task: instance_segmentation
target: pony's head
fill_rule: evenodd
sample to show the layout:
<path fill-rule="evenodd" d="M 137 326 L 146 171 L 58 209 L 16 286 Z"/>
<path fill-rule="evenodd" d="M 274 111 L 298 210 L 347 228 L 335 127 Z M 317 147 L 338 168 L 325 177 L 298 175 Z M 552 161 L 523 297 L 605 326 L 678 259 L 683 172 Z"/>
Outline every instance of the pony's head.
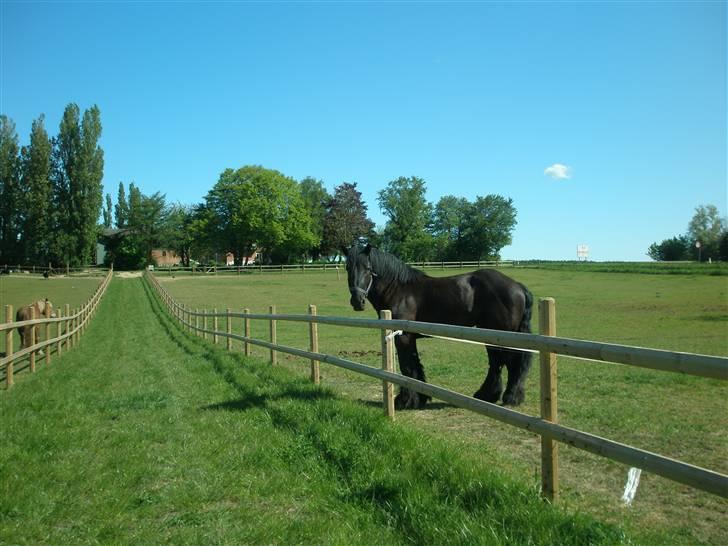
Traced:
<path fill-rule="evenodd" d="M 372 247 L 368 244 L 364 246 L 357 243 L 350 248 L 347 254 L 346 268 L 348 277 L 348 283 L 351 296 L 350 303 L 355 311 L 362 311 L 365 309 L 366 301 L 375 279 L 376 275 L 372 270 L 371 261 L 371 251 Z"/>
<path fill-rule="evenodd" d="M 47 298 L 44 300 L 40 300 L 36 302 L 37 308 L 41 316 L 45 316 L 46 312 L 46 309 L 48 309 L 48 316 L 52 318 L 56 318 L 56 314 L 54 310 L 53 304 Z"/>

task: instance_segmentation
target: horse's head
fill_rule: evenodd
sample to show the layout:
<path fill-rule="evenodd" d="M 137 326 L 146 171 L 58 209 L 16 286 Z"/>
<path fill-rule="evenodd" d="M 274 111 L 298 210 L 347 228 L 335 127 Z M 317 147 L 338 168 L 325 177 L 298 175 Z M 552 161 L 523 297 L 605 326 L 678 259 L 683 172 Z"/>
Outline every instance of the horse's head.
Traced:
<path fill-rule="evenodd" d="M 52 302 L 50 302 L 47 298 L 44 300 L 40 300 L 36 303 L 39 313 L 44 317 L 46 313 L 46 309 L 48 309 L 48 316 L 52 318 L 56 318 L 56 314 L 54 310 Z"/>
<path fill-rule="evenodd" d="M 369 244 L 363 246 L 356 244 L 348 250 L 346 266 L 349 288 L 351 295 L 350 303 L 355 311 L 364 311 L 367 298 L 374 282 L 376 275 L 372 270 L 370 253 L 372 248 Z"/>

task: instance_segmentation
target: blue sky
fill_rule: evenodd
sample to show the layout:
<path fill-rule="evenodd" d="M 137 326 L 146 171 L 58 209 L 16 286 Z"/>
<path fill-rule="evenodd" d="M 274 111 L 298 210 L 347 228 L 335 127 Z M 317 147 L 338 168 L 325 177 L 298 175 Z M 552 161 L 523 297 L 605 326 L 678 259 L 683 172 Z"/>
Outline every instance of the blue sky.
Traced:
<path fill-rule="evenodd" d="M 287 3 L 15 2 L 0 0 L 0 111 L 14 120 L 22 143 L 27 143 L 33 119 L 44 113 L 49 134 L 56 134 L 63 109 L 69 102 L 101 108 L 105 157 L 104 189 L 115 197 L 119 181 L 134 182 L 146 193 L 164 192 L 170 202 L 199 203 L 224 169 L 257 163 L 298 179 L 310 176 L 323 180 L 330 191 L 341 182 L 357 182 L 376 224 L 385 223 L 376 201 L 377 192 L 396 177 L 416 175 L 426 180 L 430 202 L 450 193 L 470 199 L 493 192 L 512 198 L 519 214 L 512 244 L 501 251 L 505 259 L 576 259 L 576 245 L 587 243 L 593 260 L 645 260 L 650 243 L 684 233 L 696 206 L 711 203 L 727 213 L 726 154 L 726 2 L 593 2 L 451 3 L 317 2 Z"/>

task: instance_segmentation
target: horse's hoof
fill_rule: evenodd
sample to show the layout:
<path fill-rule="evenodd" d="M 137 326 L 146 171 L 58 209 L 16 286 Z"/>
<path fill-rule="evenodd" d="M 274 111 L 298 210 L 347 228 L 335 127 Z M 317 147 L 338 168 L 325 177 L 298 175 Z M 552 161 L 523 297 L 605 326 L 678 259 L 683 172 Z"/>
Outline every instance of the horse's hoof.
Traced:
<path fill-rule="evenodd" d="M 478 390 L 473 396 L 474 398 L 491 403 L 497 403 L 500 398 L 502 392 L 498 391 L 490 393 L 483 392 L 482 390 Z"/>
<path fill-rule="evenodd" d="M 430 397 L 416 393 L 404 394 L 400 393 L 395 398 L 395 410 L 424 409 Z"/>
<path fill-rule="evenodd" d="M 518 389 L 513 392 L 506 392 L 503 397 L 503 405 L 509 405 L 516 406 L 521 404 L 525 399 L 525 393 L 521 390 Z"/>

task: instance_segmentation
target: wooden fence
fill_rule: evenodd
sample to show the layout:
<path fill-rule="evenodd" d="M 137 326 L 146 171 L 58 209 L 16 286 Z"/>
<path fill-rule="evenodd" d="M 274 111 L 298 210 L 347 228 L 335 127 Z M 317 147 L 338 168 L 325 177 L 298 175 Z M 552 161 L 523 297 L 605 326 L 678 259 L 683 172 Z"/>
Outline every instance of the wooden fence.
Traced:
<path fill-rule="evenodd" d="M 168 275 L 181 273 L 197 275 L 237 274 L 266 273 L 295 273 L 318 272 L 345 272 L 345 263 L 277 265 L 217 266 L 159 266 L 154 268 L 157 274 Z M 407 264 L 422 269 L 452 269 L 498 267 L 511 267 L 515 264 L 510 261 L 455 261 L 451 262 L 437 261 L 426 261 L 422 262 L 411 262 Z"/>
<path fill-rule="evenodd" d="M 107 271 L 105 267 L 95 266 L 91 265 L 78 267 L 61 266 L 53 267 L 51 263 L 46 266 L 31 265 L 11 264 L 4 264 L 0 266 L 0 272 L 11 274 L 28 274 L 43 275 L 47 273 L 51 276 L 58 276 L 62 275 L 69 276 L 97 276 L 105 275 Z"/>
<path fill-rule="evenodd" d="M 23 321 L 14 321 L 14 311 L 12 305 L 5 305 L 5 323 L 0 324 L 0 332 L 4 332 L 6 343 L 6 356 L 0 359 L 0 368 L 5 367 L 5 376 L 6 388 L 10 388 L 14 382 L 14 363 L 26 357 L 29 357 L 29 368 L 33 374 L 36 370 L 36 362 L 41 351 L 47 365 L 51 365 L 53 349 L 59 357 L 64 350 L 69 350 L 78 344 L 97 308 L 113 276 L 113 269 L 109 269 L 104 278 L 88 301 L 82 306 L 71 311 L 69 305 L 65 304 L 65 310 L 60 308 L 55 309 L 56 314 L 55 318 L 50 317 L 50 308 L 46 307 L 46 315 L 42 317 L 35 317 L 35 309 L 32 307 L 32 319 Z M 29 331 L 31 338 L 31 345 L 14 352 L 13 330 L 28 326 L 33 326 Z M 39 340 L 38 332 L 41 327 L 44 331 L 44 341 Z M 51 337 L 51 327 L 55 323 L 55 337 Z"/>
<path fill-rule="evenodd" d="M 557 354 L 724 380 L 728 380 L 728 358 L 677 352 L 555 337 L 555 301 L 546 297 L 539 302 L 541 331 L 539 335 L 391 319 L 390 311 L 382 311 L 381 320 L 317 316 L 315 306 L 310 306 L 308 315 L 277 314 L 272 306 L 269 314 L 254 314 L 245 309 L 242 313 L 194 310 L 175 301 L 152 274 L 147 279 L 171 314 L 187 332 L 206 338 L 211 334 L 216 344 L 220 337 L 226 338 L 228 350 L 232 348 L 231 340 L 242 341 L 244 353 L 250 356 L 250 344 L 270 349 L 270 361 L 275 364 L 277 352 L 282 352 L 311 360 L 311 379 L 318 383 L 318 363 L 323 362 L 382 380 L 384 392 L 384 407 L 387 415 L 394 416 L 392 384 L 399 385 L 540 435 L 542 440 L 542 493 L 553 502 L 558 499 L 558 443 L 564 443 L 600 456 L 651 472 L 677 482 L 728 498 L 728 476 L 706 469 L 558 424 L 557 405 Z M 394 373 L 393 333 L 398 330 L 536 351 L 540 352 L 541 380 L 541 417 L 535 417 Z M 317 328 L 320 324 L 376 329 L 381 331 L 382 355 L 382 370 L 376 368 L 318 352 Z M 276 326 L 278 321 L 302 322 L 310 324 L 310 348 L 306 350 L 276 344 Z M 270 341 L 250 337 L 250 320 L 262 320 L 270 322 Z M 232 333 L 232 318 L 242 319 L 244 336 Z M 218 330 L 218 321 L 221 317 L 227 323 L 224 331 Z M 208 319 L 212 319 L 212 329 L 208 328 Z"/>

